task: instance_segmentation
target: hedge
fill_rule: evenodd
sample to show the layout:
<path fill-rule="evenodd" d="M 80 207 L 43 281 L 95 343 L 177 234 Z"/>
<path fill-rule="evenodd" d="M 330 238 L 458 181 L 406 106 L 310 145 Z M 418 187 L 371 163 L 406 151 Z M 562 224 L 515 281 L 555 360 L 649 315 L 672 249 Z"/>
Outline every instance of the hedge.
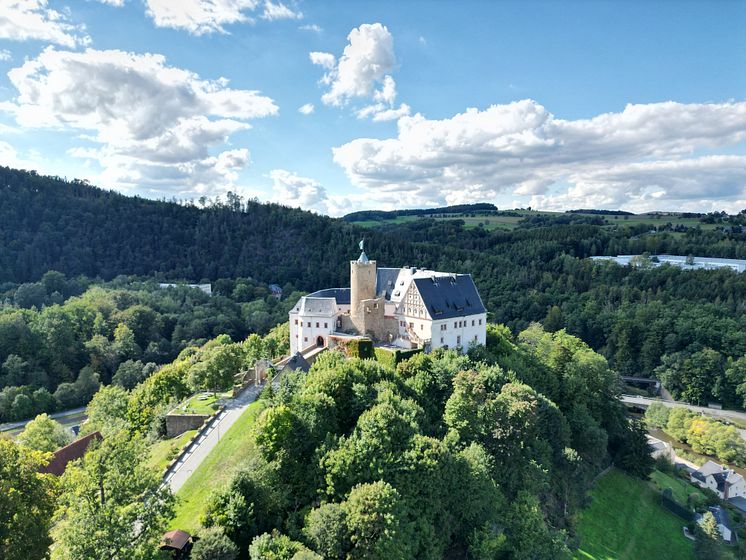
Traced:
<path fill-rule="evenodd" d="M 422 349 L 397 350 L 392 350 L 385 348 L 375 348 L 375 357 L 377 361 L 383 365 L 392 369 L 396 368 L 397 364 L 410 358 L 416 354 L 422 352 Z"/>

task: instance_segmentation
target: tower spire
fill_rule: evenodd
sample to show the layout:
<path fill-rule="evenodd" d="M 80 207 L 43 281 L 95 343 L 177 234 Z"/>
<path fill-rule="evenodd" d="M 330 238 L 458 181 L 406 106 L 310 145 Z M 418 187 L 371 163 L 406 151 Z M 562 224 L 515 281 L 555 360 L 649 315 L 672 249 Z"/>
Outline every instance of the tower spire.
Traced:
<path fill-rule="evenodd" d="M 361 251 L 360 257 L 358 258 L 358 262 L 362 263 L 366 263 L 370 262 L 364 250 L 364 239 L 360 239 L 362 240 L 359 243 L 359 247 Z"/>

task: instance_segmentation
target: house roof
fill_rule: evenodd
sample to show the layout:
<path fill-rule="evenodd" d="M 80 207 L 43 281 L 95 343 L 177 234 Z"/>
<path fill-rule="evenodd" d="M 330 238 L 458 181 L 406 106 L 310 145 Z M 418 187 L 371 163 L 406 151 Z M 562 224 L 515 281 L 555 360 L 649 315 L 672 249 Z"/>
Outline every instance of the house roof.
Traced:
<path fill-rule="evenodd" d="M 731 528 L 730 523 L 730 519 L 726 510 L 721 506 L 710 506 L 709 510 L 715 518 L 717 523 L 729 529 Z"/>
<path fill-rule="evenodd" d="M 377 271 L 376 294 L 384 296 L 386 300 L 390 300 L 392 293 L 395 288 L 397 279 L 402 269 L 396 268 L 378 268 Z"/>
<path fill-rule="evenodd" d="M 72 461 L 82 458 L 92 441 L 102 439 L 101 434 L 97 431 L 79 439 L 72 443 L 56 451 L 51 461 L 45 466 L 40 469 L 40 472 L 52 474 L 60 476 L 64 473 L 68 464 Z"/>
<path fill-rule="evenodd" d="M 349 305 L 351 300 L 350 288 L 330 288 L 319 290 L 304 297 L 304 299 L 313 298 L 332 298 L 336 301 L 337 305 Z"/>
<path fill-rule="evenodd" d="M 296 352 L 296 354 L 291 357 L 282 369 L 285 371 L 296 370 L 300 370 L 304 372 L 308 372 L 310 368 L 310 365 L 300 352 Z"/>
<path fill-rule="evenodd" d="M 467 274 L 456 274 L 452 275 L 433 276 L 422 278 L 415 278 L 413 281 L 429 313 L 433 320 L 467 316 L 486 312 L 484 306 L 471 276 Z"/>
<path fill-rule="evenodd" d="M 162 538 L 160 548 L 165 548 L 169 549 L 182 550 L 191 538 L 190 534 L 182 530 L 173 530 L 165 533 Z"/>
<path fill-rule="evenodd" d="M 697 471 L 701 473 L 705 476 L 712 474 L 724 472 L 724 467 L 721 465 L 710 460 L 709 460 L 701 466 Z"/>

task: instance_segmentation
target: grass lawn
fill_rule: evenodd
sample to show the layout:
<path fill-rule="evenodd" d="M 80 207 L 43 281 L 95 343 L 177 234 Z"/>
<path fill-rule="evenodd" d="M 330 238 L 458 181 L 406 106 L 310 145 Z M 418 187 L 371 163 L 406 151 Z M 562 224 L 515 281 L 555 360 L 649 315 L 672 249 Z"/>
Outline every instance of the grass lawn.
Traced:
<path fill-rule="evenodd" d="M 630 477 L 615 468 L 597 481 L 592 493 L 593 501 L 590 507 L 580 513 L 578 527 L 580 547 L 573 558 L 577 560 L 614 560 L 673 559 L 682 560 L 693 559 L 693 542 L 685 538 L 682 531 L 685 522 L 657 504 L 655 491 L 649 483 Z"/>
<path fill-rule="evenodd" d="M 189 440 L 196 434 L 197 430 L 189 430 L 174 438 L 159 441 L 152 445 L 149 462 L 153 469 L 161 472 L 165 470 L 170 461 L 174 458 Z"/>
<path fill-rule="evenodd" d="M 651 480 L 661 491 L 666 488 L 672 488 L 673 498 L 680 504 L 686 507 L 688 496 L 692 493 L 697 493 L 706 498 L 705 494 L 701 489 L 690 483 L 682 479 L 662 472 L 658 470 L 654 470 L 651 476 Z"/>
<path fill-rule="evenodd" d="M 265 405 L 262 401 L 256 401 L 250 405 L 222 438 L 216 446 L 177 493 L 177 504 L 174 518 L 171 523 L 171 527 L 185 530 L 194 533 L 199 527 L 199 519 L 205 508 L 210 494 L 227 483 L 236 470 L 255 451 L 251 435 L 251 426 Z"/>
<path fill-rule="evenodd" d="M 217 411 L 213 406 L 218 400 L 232 397 L 232 392 L 228 392 L 220 393 L 216 395 L 211 393 L 197 393 L 184 402 L 177 406 L 173 411 L 182 414 L 199 414 L 212 415 Z"/>

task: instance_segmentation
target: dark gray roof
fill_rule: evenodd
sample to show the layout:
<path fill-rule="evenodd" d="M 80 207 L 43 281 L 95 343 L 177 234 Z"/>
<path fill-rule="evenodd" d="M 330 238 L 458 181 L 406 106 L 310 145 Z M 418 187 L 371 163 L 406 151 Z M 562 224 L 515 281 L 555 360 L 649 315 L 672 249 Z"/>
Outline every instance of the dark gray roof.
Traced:
<path fill-rule="evenodd" d="M 300 352 L 296 352 L 296 354 L 291 357 L 282 369 L 282 371 L 289 371 L 300 370 L 304 372 L 308 372 L 310 368 L 310 365 Z"/>
<path fill-rule="evenodd" d="M 323 289 L 308 295 L 305 297 L 318 298 L 335 298 L 337 304 L 349 305 L 351 300 L 350 292 L 350 288 L 330 288 L 328 289 Z"/>
<path fill-rule="evenodd" d="M 706 476 L 700 472 L 698 471 L 692 471 L 691 476 L 702 482 L 706 482 Z"/>
<path fill-rule="evenodd" d="M 472 278 L 467 274 L 460 275 L 436 276 L 425 278 L 417 278 L 413 280 L 433 320 L 443 319 L 485 313 L 485 309 Z"/>
<path fill-rule="evenodd" d="M 709 510 L 715 518 L 717 523 L 723 525 L 729 529 L 731 528 L 730 519 L 728 515 L 726 510 L 721 506 L 713 506 L 709 508 Z"/>
<path fill-rule="evenodd" d="M 377 268 L 377 276 L 376 295 L 385 295 L 385 299 L 390 300 L 392 292 L 395 287 L 396 280 L 401 269 L 397 268 Z"/>

